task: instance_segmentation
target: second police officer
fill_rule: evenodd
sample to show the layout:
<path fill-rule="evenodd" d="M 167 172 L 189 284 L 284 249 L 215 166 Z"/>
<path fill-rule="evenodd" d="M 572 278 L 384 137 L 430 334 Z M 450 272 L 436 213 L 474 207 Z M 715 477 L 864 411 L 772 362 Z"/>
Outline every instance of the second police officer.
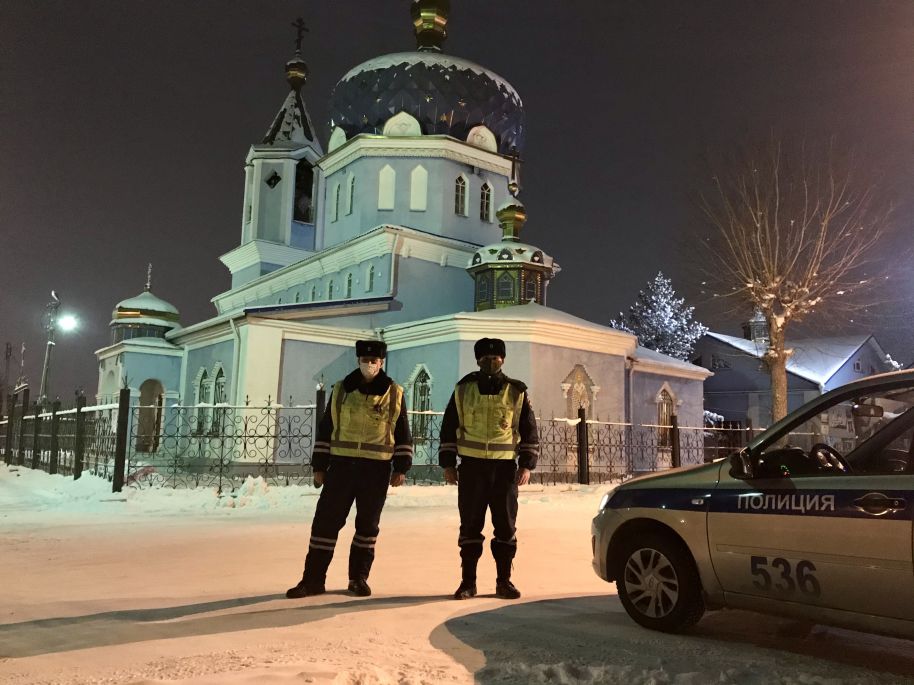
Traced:
<path fill-rule="evenodd" d="M 454 599 L 469 599 L 477 594 L 476 579 L 477 563 L 483 552 L 486 511 L 490 510 L 494 533 L 490 546 L 497 568 L 496 596 L 505 599 L 519 599 L 520 593 L 511 581 L 512 566 L 517 547 L 516 520 L 518 509 L 518 486 L 527 483 L 538 458 L 538 437 L 535 417 L 523 382 L 505 376 L 501 370 L 506 352 L 505 344 L 501 339 L 483 338 L 474 343 L 474 351 L 479 369 L 458 381 L 444 414 L 440 438 L 439 461 L 448 484 L 457 484 L 460 527 L 458 542 L 460 549 L 462 580 L 454 595 Z"/>
<path fill-rule="evenodd" d="M 355 532 L 349 552 L 349 591 L 358 596 L 368 596 L 372 592 L 367 582 L 374 558 L 380 518 L 389 485 L 395 487 L 401 486 L 412 463 L 413 448 L 401 388 L 382 370 L 387 344 L 374 340 L 356 341 L 357 368 L 334 386 L 318 428 L 313 452 L 312 465 L 315 487 L 323 487 L 316 507 L 302 580 L 285 594 L 290 599 L 325 593 L 325 580 L 339 534 L 354 502 L 356 506 Z"/>

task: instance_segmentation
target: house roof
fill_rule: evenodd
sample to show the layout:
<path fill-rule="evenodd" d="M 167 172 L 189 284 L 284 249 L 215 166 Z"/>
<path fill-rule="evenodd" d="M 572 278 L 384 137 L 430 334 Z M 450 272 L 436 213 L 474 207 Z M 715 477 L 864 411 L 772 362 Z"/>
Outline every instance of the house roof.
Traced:
<path fill-rule="evenodd" d="M 825 384 L 872 336 L 867 333 L 853 336 L 800 339 L 788 341 L 787 346 L 794 351 L 787 363 L 787 372 L 821 385 Z M 743 338 L 716 333 L 709 331 L 706 335 L 738 349 L 749 355 L 761 359 L 767 349 L 766 345 Z"/>

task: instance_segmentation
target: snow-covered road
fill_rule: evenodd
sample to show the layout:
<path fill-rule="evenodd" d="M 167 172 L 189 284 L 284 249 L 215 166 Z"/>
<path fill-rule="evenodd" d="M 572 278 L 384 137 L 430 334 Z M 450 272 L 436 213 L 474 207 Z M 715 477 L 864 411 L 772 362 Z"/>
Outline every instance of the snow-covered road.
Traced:
<path fill-rule="evenodd" d="M 614 594 L 590 569 L 589 523 L 603 488 L 532 488 L 522 493 L 515 580 L 525 596 L 518 603 L 494 599 L 494 566 L 487 557 L 480 569 L 480 598 L 463 603 L 448 599 L 458 581 L 456 493 L 451 488 L 408 486 L 392 492 L 384 513 L 370 598 L 353 598 L 342 592 L 346 579 L 344 558 L 334 560 L 325 596 L 291 601 L 281 595 L 299 576 L 317 491 L 306 488 L 274 488 L 250 481 L 235 498 L 217 498 L 209 491 L 132 491 L 112 497 L 108 484 L 85 476 L 80 482 L 0 465 L 0 682 L 5 684 L 180 683 L 206 684 L 269 683 L 611 683 L 640 684 L 759 683 L 836 685 L 914 682 L 914 643 L 823 627 L 804 632 L 789 621 L 740 612 L 711 613 L 687 636 L 668 636 L 644 630 L 629 621 Z M 340 538 L 343 558 L 352 531 L 348 528 Z"/>

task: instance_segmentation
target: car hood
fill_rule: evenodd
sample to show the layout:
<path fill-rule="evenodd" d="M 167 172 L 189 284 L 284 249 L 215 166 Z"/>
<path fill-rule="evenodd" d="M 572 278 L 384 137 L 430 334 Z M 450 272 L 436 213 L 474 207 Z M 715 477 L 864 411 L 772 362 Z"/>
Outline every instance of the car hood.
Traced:
<path fill-rule="evenodd" d="M 627 489 L 666 487 L 678 487 L 708 485 L 716 485 L 719 480 L 720 470 L 727 460 L 719 460 L 707 464 L 684 466 L 639 476 L 620 485 L 620 489 Z"/>

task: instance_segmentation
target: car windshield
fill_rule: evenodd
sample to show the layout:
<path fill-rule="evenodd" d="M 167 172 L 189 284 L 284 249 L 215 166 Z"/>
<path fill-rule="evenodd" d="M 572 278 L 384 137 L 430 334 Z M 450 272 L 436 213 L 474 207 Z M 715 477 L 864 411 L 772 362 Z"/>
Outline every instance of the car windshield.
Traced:
<path fill-rule="evenodd" d="M 884 390 L 866 390 L 853 397 L 847 397 L 821 407 L 819 412 L 793 428 L 759 454 L 756 466 L 757 475 L 764 477 L 810 475 L 914 473 L 914 457 L 912 453 L 914 438 L 914 387 Z"/>

